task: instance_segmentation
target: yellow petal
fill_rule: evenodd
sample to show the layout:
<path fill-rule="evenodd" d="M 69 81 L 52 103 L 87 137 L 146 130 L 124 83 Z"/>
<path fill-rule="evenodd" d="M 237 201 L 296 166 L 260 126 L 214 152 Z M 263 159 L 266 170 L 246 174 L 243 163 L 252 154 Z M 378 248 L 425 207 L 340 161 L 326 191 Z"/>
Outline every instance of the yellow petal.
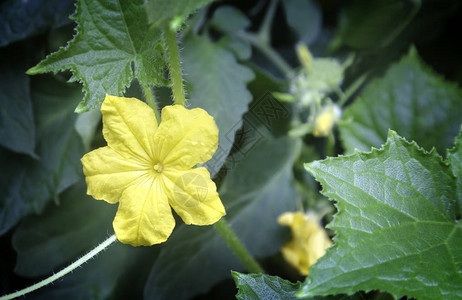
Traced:
<path fill-rule="evenodd" d="M 122 196 L 116 216 L 113 223 L 114 230 L 119 241 L 135 246 L 148 246 L 161 243 L 167 240 L 173 230 L 175 223 L 165 192 L 162 182 L 159 178 L 142 181 L 126 189 Z"/>
<path fill-rule="evenodd" d="M 125 189 L 141 178 L 147 175 L 147 166 L 135 160 L 127 160 L 112 149 L 108 147 L 103 147 L 86 154 L 81 160 L 88 188 L 87 193 L 97 199 L 106 201 L 110 203 L 117 203 Z"/>
<path fill-rule="evenodd" d="M 127 159 L 150 160 L 153 156 L 153 146 L 152 141 L 157 128 L 157 122 L 153 110 L 145 103 L 135 98 L 126 98 L 107 95 L 102 105 L 101 110 L 103 117 L 103 134 L 109 146 L 121 155 Z"/>
<path fill-rule="evenodd" d="M 209 172 L 204 167 L 200 167 L 186 171 L 170 172 L 165 172 L 165 182 L 169 192 L 169 200 L 170 204 L 175 211 L 182 219 L 186 224 L 205 225 L 209 225 L 215 223 L 225 214 L 225 210 L 217 192 L 215 183 L 210 178 Z"/>
<path fill-rule="evenodd" d="M 278 219 L 278 221 L 281 225 L 290 226 L 291 228 L 293 238 L 282 248 L 282 253 L 285 260 L 298 269 L 302 275 L 308 275 L 309 269 L 318 259 L 324 255 L 327 248 L 332 244 L 324 229 L 319 224 L 316 220 L 311 217 L 300 212 L 292 213 L 288 212 L 281 215 Z"/>
<path fill-rule="evenodd" d="M 286 212 L 284 213 L 278 217 L 278 220 L 277 220 L 280 225 L 287 226 L 291 226 L 291 225 L 293 222 L 295 213 L 290 212 Z"/>
<path fill-rule="evenodd" d="M 162 121 L 155 135 L 154 142 L 158 146 L 156 156 L 163 162 L 165 169 L 169 168 L 188 169 L 196 165 L 207 161 L 212 157 L 216 150 L 218 145 L 218 129 L 213 118 L 205 110 L 198 108 L 189 110 L 180 105 L 165 106 L 162 111 Z"/>
<path fill-rule="evenodd" d="M 292 241 L 288 242 L 282 249 L 281 251 L 284 258 L 288 263 L 295 267 L 299 271 L 301 275 L 308 275 L 309 271 L 310 264 L 308 262 L 307 257 L 305 257 L 305 253 L 303 252 L 303 248 L 296 244 L 296 242 L 292 240 Z"/>

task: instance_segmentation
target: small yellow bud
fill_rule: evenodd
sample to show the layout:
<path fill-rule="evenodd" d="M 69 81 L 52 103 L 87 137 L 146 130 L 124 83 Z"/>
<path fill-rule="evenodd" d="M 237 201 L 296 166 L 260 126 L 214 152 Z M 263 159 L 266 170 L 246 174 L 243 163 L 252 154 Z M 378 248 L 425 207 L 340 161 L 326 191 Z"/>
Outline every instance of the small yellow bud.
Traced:
<path fill-rule="evenodd" d="M 331 110 L 324 110 L 316 117 L 315 122 L 315 128 L 313 132 L 313 135 L 317 137 L 323 137 L 328 135 L 331 131 L 333 127 L 335 120 L 335 116 L 333 111 Z"/>
<path fill-rule="evenodd" d="M 301 43 L 298 43 L 296 47 L 297 57 L 298 55 L 299 60 L 304 67 L 309 69 L 310 68 L 312 67 L 313 63 L 313 58 L 310 52 L 305 44 Z"/>

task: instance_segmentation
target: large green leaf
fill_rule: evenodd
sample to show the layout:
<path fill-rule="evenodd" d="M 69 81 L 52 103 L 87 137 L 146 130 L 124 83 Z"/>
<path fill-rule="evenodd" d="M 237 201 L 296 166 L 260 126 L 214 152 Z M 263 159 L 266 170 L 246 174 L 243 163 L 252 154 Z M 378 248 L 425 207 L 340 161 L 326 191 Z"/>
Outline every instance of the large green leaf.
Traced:
<path fill-rule="evenodd" d="M 368 86 L 359 98 L 349 107 L 345 109 L 343 117 L 345 124 L 340 127 L 341 138 L 348 152 L 353 152 L 355 148 L 366 152 L 371 146 L 378 147 L 385 141 L 388 129 L 393 129 L 409 140 L 414 140 L 421 146 L 428 150 L 434 147 L 442 154 L 453 144 L 453 138 L 457 135 L 462 119 L 462 90 L 453 84 L 447 82 L 421 62 L 415 50 L 411 49 L 408 55 L 389 69 L 383 78 L 375 81 Z"/>
<path fill-rule="evenodd" d="M 275 299 L 287 300 L 291 299 L 294 300 L 299 299 L 294 295 L 300 288 L 301 282 L 293 283 L 276 276 L 271 276 L 263 274 L 244 274 L 236 272 L 231 272 L 239 291 L 235 298 L 242 300 Z"/>
<path fill-rule="evenodd" d="M 398 298 L 405 295 L 419 299 L 453 299 L 462 297 L 462 226 L 455 220 L 456 208 L 456 187 L 455 179 L 449 167 L 436 152 L 425 152 L 414 143 L 409 143 L 390 130 L 387 142 L 382 149 L 366 153 L 358 152 L 349 156 L 342 156 L 306 164 L 306 168 L 323 185 L 323 194 L 337 201 L 338 212 L 329 227 L 336 231 L 335 244 L 311 269 L 299 295 L 303 297 L 341 293 L 351 294 L 356 291 L 378 289 L 389 292 Z"/>
<path fill-rule="evenodd" d="M 282 212 L 295 210 L 295 192 L 291 184 L 292 176 L 292 166 L 299 143 L 287 138 L 264 140 L 257 144 L 234 168 L 230 170 L 220 191 L 220 196 L 225 206 L 227 213 L 226 218 L 236 233 L 252 254 L 258 257 L 268 256 L 277 252 L 287 240 L 286 231 L 278 225 L 276 219 Z M 237 259 L 227 247 L 220 235 L 210 226 L 206 227 L 188 226 L 183 225 L 178 228 L 164 245 L 159 256 L 152 269 L 145 288 L 145 299 L 188 299 L 197 294 L 205 292 L 218 282 L 230 276 L 229 270 L 243 268 Z"/>
<path fill-rule="evenodd" d="M 191 14 L 195 12 L 199 8 L 215 0 L 178 0 L 174 1 L 168 0 L 149 0 L 146 4 L 146 9 L 148 17 L 150 23 L 152 23 L 156 26 L 162 27 L 167 25 L 167 23 L 176 18 L 179 18 L 181 23 Z"/>
<path fill-rule="evenodd" d="M 74 128 L 76 116 L 72 110 L 81 98 L 81 93 L 78 89 L 67 84 L 50 79 L 41 78 L 33 81 L 31 93 L 37 130 L 36 135 L 36 152 L 39 159 L 35 159 L 3 150 L 0 156 L 0 164 L 2 168 L 0 175 L 0 234 L 4 233 L 18 222 L 23 216 L 33 213 L 40 213 L 46 205 L 53 199 L 57 200 L 59 193 L 76 182 L 82 172 L 80 160 L 83 154 L 83 146 L 80 138 Z"/>
<path fill-rule="evenodd" d="M 14 272 L 22 276 L 33 277 L 44 276 L 55 272 L 64 267 L 102 241 L 106 238 L 115 214 L 116 206 L 108 204 L 102 201 L 97 201 L 86 194 L 86 186 L 83 181 L 65 191 L 61 196 L 60 206 L 53 206 L 40 216 L 28 216 L 16 230 L 13 236 L 12 243 L 18 255 Z M 49 255 L 57 251 L 60 255 Z"/>
<path fill-rule="evenodd" d="M 119 1 L 99 0 L 78 0 L 76 12 L 73 18 L 77 24 L 76 34 L 73 40 L 65 47 L 50 55 L 36 66 L 28 70 L 28 74 L 33 74 L 71 70 L 74 76 L 71 78 L 82 83 L 85 95 L 83 100 L 76 109 L 77 113 L 99 107 L 106 94 L 122 96 L 126 89 L 135 77 L 144 86 L 165 85 L 164 72 L 164 62 L 162 46 L 160 42 L 160 31 L 148 25 L 146 13 L 142 0 L 123 0 Z"/>
<path fill-rule="evenodd" d="M 0 47 L 4 46 L 11 43 L 41 32 L 49 28 L 57 28 L 71 21 L 67 18 L 75 9 L 73 0 L 41 0 L 27 1 L 5 0 L 0 3 L 0 28 Z"/>
<path fill-rule="evenodd" d="M 211 160 L 206 164 L 213 177 L 219 171 L 231 149 L 234 141 L 235 132 L 241 127 L 243 114 L 247 111 L 248 105 L 252 99 L 252 96 L 247 89 L 246 83 L 254 78 L 254 74 L 250 69 L 239 64 L 233 54 L 208 40 L 207 38 L 194 35 L 190 35 L 184 42 L 183 63 L 185 74 L 185 79 L 188 83 L 189 101 L 192 107 L 201 107 L 214 117 L 219 129 L 219 148 Z"/>
<path fill-rule="evenodd" d="M 276 276 L 272 276 L 264 274 L 244 274 L 232 271 L 232 275 L 239 290 L 236 298 L 240 300 L 265 300 L 270 299 L 279 300 L 294 300 L 299 299 L 295 295 L 300 288 L 301 282 L 293 283 Z M 355 300 L 372 299 L 364 297 L 360 292 L 351 296 L 342 295 L 328 296 L 324 297 L 316 296 L 311 299 L 315 300 Z M 381 294 L 383 300 L 388 299 L 385 294 Z"/>
<path fill-rule="evenodd" d="M 457 198 L 459 218 L 461 217 L 462 213 L 462 125 L 458 136 L 455 140 L 455 147 L 449 150 L 447 157 L 451 168 L 454 174 L 457 178 Z"/>
<path fill-rule="evenodd" d="M 32 110 L 32 102 L 30 92 L 30 84 L 28 76 L 24 72 L 26 68 L 27 59 L 23 56 L 26 52 L 15 47 L 5 49 L 0 52 L 0 56 L 9 58 L 0 61 L 0 145 L 16 152 L 23 153 L 36 157 L 35 150 L 35 127 Z M 14 53 L 21 53 L 21 56 L 13 56 Z"/>

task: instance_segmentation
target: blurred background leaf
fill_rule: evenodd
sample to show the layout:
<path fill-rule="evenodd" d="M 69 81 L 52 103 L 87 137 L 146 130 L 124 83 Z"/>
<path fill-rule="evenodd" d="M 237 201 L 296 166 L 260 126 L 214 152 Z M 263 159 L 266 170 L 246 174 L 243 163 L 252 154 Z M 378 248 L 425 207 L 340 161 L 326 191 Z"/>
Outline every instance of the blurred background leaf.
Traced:
<path fill-rule="evenodd" d="M 414 140 L 428 151 L 434 146 L 440 154 L 445 154 L 447 148 L 451 146 L 462 121 L 462 90 L 452 83 L 446 81 L 422 62 L 414 48 L 412 48 L 406 56 L 399 62 L 391 66 L 383 78 L 370 83 L 355 102 L 344 111 L 343 118 L 344 123 L 340 127 L 341 138 L 344 146 L 350 153 L 357 149 L 368 152 L 372 146 L 377 148 L 386 141 L 388 129 L 393 129 L 409 140 Z"/>
<path fill-rule="evenodd" d="M 2 168 L 0 183 L 0 234 L 4 233 L 15 225 L 23 217 L 32 213 L 39 214 L 49 202 L 53 200 L 58 203 L 58 194 L 76 182 L 82 173 L 80 159 L 84 152 L 82 142 L 74 128 L 76 116 L 73 112 L 75 106 L 81 99 L 82 95 L 78 87 L 61 82 L 56 79 L 48 77 L 39 77 L 32 80 L 31 96 L 36 124 L 36 152 L 38 159 L 14 153 L 0 149 L 3 153 L 0 157 Z"/>
<path fill-rule="evenodd" d="M 12 151 L 27 154 L 32 157 L 37 158 L 35 151 L 35 127 L 32 109 L 32 101 L 30 91 L 30 78 L 25 73 L 28 66 L 28 58 L 27 51 L 20 46 L 13 47 L 0 50 L 0 56 L 9 58 L 0 61 L 0 145 Z"/>
<path fill-rule="evenodd" d="M 318 2 L 314 0 L 285 0 L 281 2 L 283 6 L 287 23 L 296 34 L 299 41 L 307 45 L 311 45 L 321 32 L 322 24 L 322 13 Z"/>
<path fill-rule="evenodd" d="M 241 127 L 243 114 L 248 110 L 248 104 L 252 101 L 252 96 L 247 89 L 246 84 L 255 77 L 253 72 L 248 68 L 238 63 L 231 52 L 213 43 L 207 38 L 192 34 L 184 40 L 183 63 L 190 107 L 201 107 L 214 117 L 219 129 L 219 147 L 212 159 L 205 164 L 209 170 L 212 177 L 216 175 L 224 163 L 233 145 L 235 132 Z"/>
<path fill-rule="evenodd" d="M 40 0 L 28 1 L 6 0 L 0 3 L 0 47 L 37 34 L 42 33 L 51 28 L 55 29 L 71 22 L 68 17 L 75 11 L 74 0 Z"/>

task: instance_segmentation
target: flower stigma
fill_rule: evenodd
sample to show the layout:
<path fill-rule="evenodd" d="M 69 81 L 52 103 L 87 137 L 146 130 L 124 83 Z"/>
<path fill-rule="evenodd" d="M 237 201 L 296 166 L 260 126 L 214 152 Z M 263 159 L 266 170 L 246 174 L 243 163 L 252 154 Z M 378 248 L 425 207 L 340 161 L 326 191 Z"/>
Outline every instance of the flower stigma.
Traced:
<path fill-rule="evenodd" d="M 161 173 L 163 170 L 163 165 L 159 162 L 157 162 L 153 167 L 153 168 L 156 172 Z"/>

